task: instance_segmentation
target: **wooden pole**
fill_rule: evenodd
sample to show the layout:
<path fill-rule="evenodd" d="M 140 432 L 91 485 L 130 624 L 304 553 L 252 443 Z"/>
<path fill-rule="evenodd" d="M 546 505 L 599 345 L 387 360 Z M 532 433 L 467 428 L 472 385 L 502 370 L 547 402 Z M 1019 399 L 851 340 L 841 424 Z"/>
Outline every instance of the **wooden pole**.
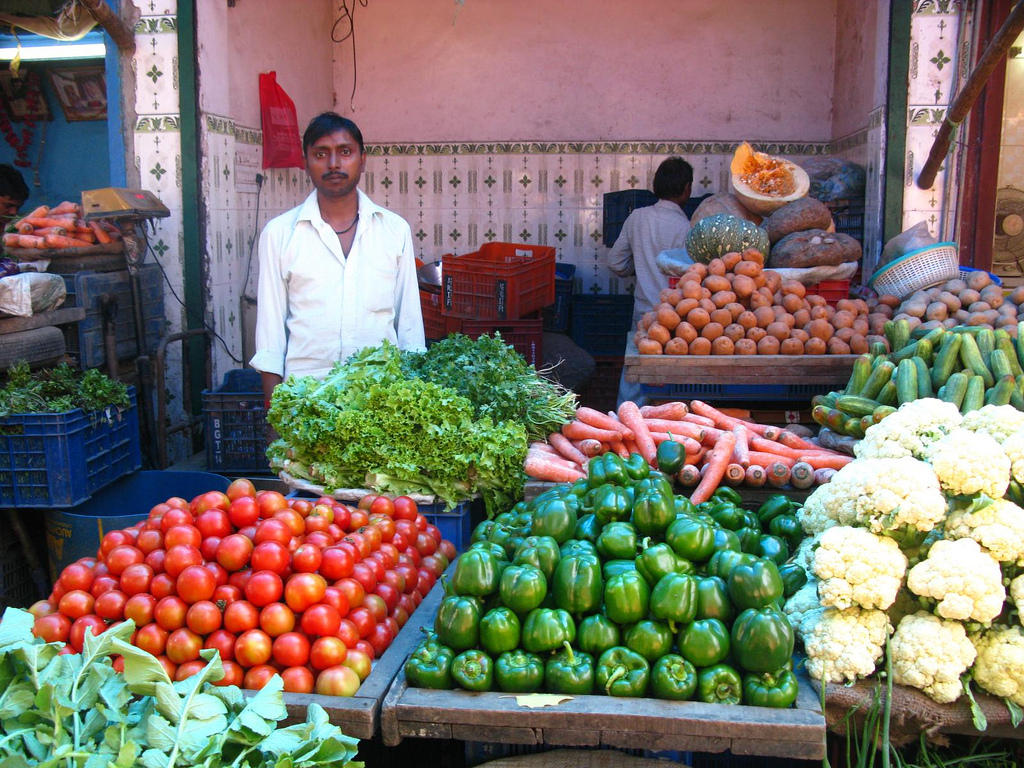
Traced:
<path fill-rule="evenodd" d="M 93 17 L 113 39 L 119 50 L 133 52 L 135 48 L 134 31 L 102 0 L 78 0 L 88 10 Z"/>
<path fill-rule="evenodd" d="M 917 179 L 917 186 L 922 189 L 930 189 L 934 183 L 938 170 L 947 156 L 954 132 L 967 116 L 994 69 L 1009 49 L 1011 45 L 1024 28 L 1024 2 L 1017 3 L 984 52 L 965 84 L 947 111 L 946 117 L 939 129 L 924 165 Z"/>

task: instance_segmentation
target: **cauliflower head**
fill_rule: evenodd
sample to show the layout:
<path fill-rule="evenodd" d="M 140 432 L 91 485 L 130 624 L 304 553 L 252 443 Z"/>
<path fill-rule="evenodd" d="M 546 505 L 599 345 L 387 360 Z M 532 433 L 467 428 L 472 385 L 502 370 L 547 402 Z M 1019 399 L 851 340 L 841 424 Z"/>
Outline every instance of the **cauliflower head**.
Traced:
<path fill-rule="evenodd" d="M 919 598 L 909 591 L 904 584 L 900 590 L 895 601 L 889 608 L 887 612 L 890 622 L 894 626 L 898 626 L 904 617 L 911 615 L 921 610 L 921 604 Z"/>
<path fill-rule="evenodd" d="M 956 405 L 931 398 L 926 398 L 904 404 L 895 412 L 867 430 L 865 438 L 855 445 L 855 455 L 859 458 L 896 458 L 911 457 L 922 459 L 926 457 L 929 446 L 960 426 L 963 419 Z"/>
<path fill-rule="evenodd" d="M 844 610 L 829 607 L 804 618 L 804 646 L 808 657 L 806 666 L 810 675 L 816 679 L 839 683 L 869 676 L 875 671 L 876 664 L 883 654 L 884 645 L 891 630 L 887 615 L 883 611 L 855 608 Z"/>
<path fill-rule="evenodd" d="M 896 599 L 907 567 L 907 559 L 893 539 L 878 536 L 863 528 L 836 526 L 825 531 L 821 536 L 819 546 L 814 553 L 812 572 L 819 578 L 818 593 L 822 606 L 833 606 L 842 610 L 856 606 L 871 609 L 888 609 Z"/>
<path fill-rule="evenodd" d="M 932 546 L 926 559 L 909 570 L 906 586 L 916 595 L 937 600 L 936 613 L 943 618 L 964 621 L 991 622 L 1001 613 L 1006 596 L 999 563 L 972 539 L 967 538 L 956 540 L 940 540 Z"/>
<path fill-rule="evenodd" d="M 983 432 L 972 432 L 966 429 L 957 429 L 930 446 L 928 459 L 936 474 L 943 490 L 953 495 L 973 495 L 981 492 L 992 498 L 1002 498 L 1006 493 L 1010 478 L 1011 462 L 1001 446 L 995 439 Z"/>
<path fill-rule="evenodd" d="M 1018 626 L 996 625 L 973 639 L 977 654 L 973 669 L 973 678 L 983 689 L 994 695 L 1009 699 L 1018 705 L 1024 706 L 1024 630 Z"/>
<path fill-rule="evenodd" d="M 1024 413 L 1011 405 L 995 405 L 989 404 L 978 410 L 970 412 L 963 417 L 962 427 L 973 432 L 990 436 L 1002 445 L 1010 436 L 1024 428 Z"/>
<path fill-rule="evenodd" d="M 817 615 L 823 611 L 818 595 L 818 580 L 810 573 L 808 581 L 786 601 L 783 611 L 787 616 L 796 634 L 802 638 L 804 637 L 803 627 L 805 623 L 816 621 Z"/>
<path fill-rule="evenodd" d="M 1024 575 L 1019 575 L 1010 582 L 1009 589 L 1009 595 L 1010 599 L 1016 607 L 1019 614 L 1024 615 Z"/>
<path fill-rule="evenodd" d="M 946 518 L 946 504 L 936 475 L 929 463 L 906 457 L 897 459 L 864 459 L 851 462 L 833 476 L 829 483 L 818 488 L 807 500 L 799 513 L 801 524 L 807 533 L 816 534 L 834 526 L 863 526 L 878 534 L 888 531 L 903 531 L 912 527 L 921 532 L 930 531 Z M 895 414 L 885 419 L 882 424 L 893 418 Z"/>
<path fill-rule="evenodd" d="M 902 618 L 892 638 L 891 647 L 894 682 L 918 688 L 939 703 L 949 703 L 957 700 L 962 692 L 960 677 L 974 662 L 976 651 L 961 623 L 942 619 L 923 611 Z"/>
<path fill-rule="evenodd" d="M 982 546 L 998 561 L 1005 562 L 1024 563 L 1024 510 L 1009 500 L 999 498 L 983 506 L 976 503 L 964 510 L 956 510 L 947 518 L 945 534 L 948 539 L 972 539 Z"/>
<path fill-rule="evenodd" d="M 1024 482 L 1024 429 L 1019 429 L 1003 441 L 1002 447 L 1011 463 L 1011 472 L 1012 478 L 1018 482 Z"/>
<path fill-rule="evenodd" d="M 812 579 L 813 577 L 811 570 L 814 556 L 814 552 L 820 541 L 822 533 L 813 536 L 805 537 L 802 541 L 793 555 L 792 560 L 795 564 L 800 566 Z"/>

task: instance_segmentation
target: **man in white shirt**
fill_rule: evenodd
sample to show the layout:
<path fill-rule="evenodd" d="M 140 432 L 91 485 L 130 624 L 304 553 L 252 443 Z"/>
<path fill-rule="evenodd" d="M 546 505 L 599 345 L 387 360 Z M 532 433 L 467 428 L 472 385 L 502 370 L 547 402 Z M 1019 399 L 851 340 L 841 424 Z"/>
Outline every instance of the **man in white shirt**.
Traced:
<path fill-rule="evenodd" d="M 361 132 L 351 120 L 330 112 L 314 117 L 303 135 L 303 149 L 314 192 L 299 206 L 271 220 L 260 234 L 256 352 L 249 364 L 261 372 L 265 398 L 268 402 L 276 385 L 289 375 L 325 376 L 336 362 L 366 347 L 378 345 L 386 339 L 403 349 L 424 350 L 425 344 L 411 231 L 407 221 L 374 203 L 357 186 L 365 167 L 366 156 Z"/>
<path fill-rule="evenodd" d="M 659 201 L 653 205 L 634 210 L 628 217 L 618 238 L 608 254 L 608 268 L 619 276 L 636 275 L 634 298 L 633 328 L 645 312 L 651 311 L 660 301 L 660 292 L 668 286 L 667 277 L 657 268 L 656 259 L 663 250 L 684 248 L 691 225 L 683 209 L 691 194 L 693 174 L 692 166 L 680 157 L 669 157 L 661 163 L 655 173 L 652 190 Z M 620 382 L 619 403 L 628 400 L 638 401 L 641 396 L 640 384 L 626 383 L 624 373 Z"/>

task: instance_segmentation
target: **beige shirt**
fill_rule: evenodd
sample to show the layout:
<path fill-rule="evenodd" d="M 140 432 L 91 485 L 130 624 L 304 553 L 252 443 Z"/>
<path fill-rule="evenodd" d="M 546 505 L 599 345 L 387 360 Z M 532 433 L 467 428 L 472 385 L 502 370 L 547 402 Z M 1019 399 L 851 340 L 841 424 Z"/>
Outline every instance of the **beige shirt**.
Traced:
<path fill-rule="evenodd" d="M 343 252 L 337 235 L 321 216 L 315 190 L 301 205 L 269 221 L 261 235 L 259 245 L 260 264 L 255 354 L 250 363 L 256 370 L 283 375 L 325 376 L 336 361 L 342 361 L 361 349 L 388 340 L 403 349 L 425 350 L 425 344 L 411 231 L 405 219 L 373 203 L 361 190 L 357 190 L 359 219 L 354 240 L 347 257 Z"/>
<path fill-rule="evenodd" d="M 668 286 L 668 278 L 657 267 L 656 258 L 664 250 L 684 247 L 690 228 L 688 217 L 677 204 L 663 199 L 653 205 L 634 210 L 628 217 L 618 238 L 608 254 L 607 263 L 610 270 L 618 276 L 636 275 L 636 286 L 634 296 L 634 322 L 644 313 L 653 309 L 660 302 L 659 293 Z"/>

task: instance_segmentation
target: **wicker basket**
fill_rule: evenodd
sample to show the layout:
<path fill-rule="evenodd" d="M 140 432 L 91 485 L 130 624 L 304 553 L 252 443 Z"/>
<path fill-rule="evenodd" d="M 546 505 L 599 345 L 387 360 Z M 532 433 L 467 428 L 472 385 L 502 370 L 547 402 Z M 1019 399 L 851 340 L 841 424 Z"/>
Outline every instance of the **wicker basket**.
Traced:
<path fill-rule="evenodd" d="M 879 294 L 888 294 L 904 297 L 916 291 L 959 277 L 959 260 L 957 243 L 945 242 L 910 252 L 884 267 L 874 274 L 870 282 L 872 288 Z"/>

